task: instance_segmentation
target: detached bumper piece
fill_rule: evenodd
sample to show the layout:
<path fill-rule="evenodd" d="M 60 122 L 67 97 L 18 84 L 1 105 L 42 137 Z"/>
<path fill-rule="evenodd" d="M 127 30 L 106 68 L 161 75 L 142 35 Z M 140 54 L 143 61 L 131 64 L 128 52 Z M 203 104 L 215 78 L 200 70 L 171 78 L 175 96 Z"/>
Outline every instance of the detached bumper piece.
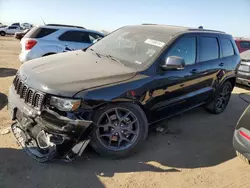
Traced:
<path fill-rule="evenodd" d="M 80 156 L 88 144 L 90 140 L 89 136 L 91 132 L 90 126 L 92 123 L 92 121 L 80 120 L 78 119 L 74 120 L 60 115 L 55 112 L 51 111 L 42 111 L 40 116 L 35 117 L 37 118 L 32 118 L 17 110 L 17 121 L 12 126 L 12 131 L 17 140 L 18 144 L 23 148 L 25 152 L 38 162 L 46 162 L 55 159 L 62 159 L 65 161 L 70 162 L 74 160 L 76 156 Z"/>
<path fill-rule="evenodd" d="M 11 125 L 12 131 L 17 140 L 18 144 L 24 149 L 26 153 L 34 159 L 39 162 L 46 162 L 51 160 L 55 158 L 57 152 L 56 147 L 56 145 L 50 142 L 45 135 L 45 133 L 44 132 L 40 132 L 42 133 L 40 137 L 38 137 L 40 144 L 44 145 L 43 146 L 43 149 L 40 148 L 38 144 L 37 140 L 28 135 L 21 127 L 19 123 L 15 122 L 12 126 Z"/>

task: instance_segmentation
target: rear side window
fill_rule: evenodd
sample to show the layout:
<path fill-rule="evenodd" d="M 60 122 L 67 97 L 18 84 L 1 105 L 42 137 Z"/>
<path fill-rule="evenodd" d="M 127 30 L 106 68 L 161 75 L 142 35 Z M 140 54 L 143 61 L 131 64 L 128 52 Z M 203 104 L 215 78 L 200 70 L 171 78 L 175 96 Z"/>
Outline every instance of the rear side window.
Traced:
<path fill-rule="evenodd" d="M 25 35 L 25 38 L 41 38 L 49 35 L 57 31 L 57 29 L 47 28 L 43 28 L 37 27 L 32 29 L 31 28 L 30 32 L 27 33 L 27 35 Z"/>
<path fill-rule="evenodd" d="M 221 39 L 221 43 L 223 55 L 223 57 L 226 57 L 234 55 L 234 51 L 231 41 L 228 39 Z"/>
<path fill-rule="evenodd" d="M 199 57 L 200 55 L 200 61 L 207 61 L 217 59 L 219 58 L 219 49 L 218 42 L 217 38 L 213 37 L 201 37 L 200 40 L 200 51 Z"/>
<path fill-rule="evenodd" d="M 243 48 L 250 49 L 250 42 L 248 41 L 241 41 L 240 44 L 241 48 Z"/>
<path fill-rule="evenodd" d="M 91 41 L 88 33 L 87 32 L 77 31 L 68 31 L 66 32 L 59 37 L 59 40 L 63 41 L 76 42 L 87 43 L 91 43 Z"/>
<path fill-rule="evenodd" d="M 7 29 L 17 29 L 17 27 L 15 26 L 11 26 Z"/>
<path fill-rule="evenodd" d="M 187 65 L 194 64 L 196 59 L 196 37 L 184 37 L 177 41 L 169 51 L 167 55 L 167 57 L 172 56 L 177 56 L 183 58 L 185 60 L 185 64 Z"/>

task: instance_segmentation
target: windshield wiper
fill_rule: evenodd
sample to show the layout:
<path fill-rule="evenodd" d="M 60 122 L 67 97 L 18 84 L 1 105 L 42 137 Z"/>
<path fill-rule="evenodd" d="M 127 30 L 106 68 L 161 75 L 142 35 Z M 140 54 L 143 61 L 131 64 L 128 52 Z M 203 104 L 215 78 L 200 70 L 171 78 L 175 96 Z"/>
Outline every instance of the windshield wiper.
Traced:
<path fill-rule="evenodd" d="M 95 53 L 100 59 L 101 57 L 101 55 L 99 53 L 95 52 L 95 50 L 91 48 L 88 48 Z"/>
<path fill-rule="evenodd" d="M 118 59 L 110 55 L 107 55 L 105 56 L 112 60 L 122 64 L 124 63 L 120 63 L 122 62 Z"/>

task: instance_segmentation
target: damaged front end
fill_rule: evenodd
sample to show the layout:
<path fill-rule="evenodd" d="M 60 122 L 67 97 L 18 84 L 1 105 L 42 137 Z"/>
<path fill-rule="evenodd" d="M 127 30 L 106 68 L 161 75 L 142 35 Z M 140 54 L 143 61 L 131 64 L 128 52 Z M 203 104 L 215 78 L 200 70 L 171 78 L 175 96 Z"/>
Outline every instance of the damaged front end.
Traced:
<path fill-rule="evenodd" d="M 16 121 L 12 125 L 12 131 L 20 146 L 34 159 L 40 162 L 44 162 L 56 159 L 62 159 L 68 161 L 72 161 L 76 156 L 80 156 L 90 141 L 90 136 L 92 132 L 92 121 L 83 119 L 80 115 L 82 113 L 66 113 L 68 112 L 61 113 L 57 110 L 45 105 L 40 111 L 36 109 L 33 104 L 37 104 L 35 99 L 37 92 L 33 94 L 34 98 L 29 96 L 29 90 L 23 100 L 22 98 L 23 93 L 18 92 L 18 86 L 13 85 L 10 89 L 9 94 L 9 101 L 8 108 L 10 112 L 12 120 Z M 31 103 L 32 105 L 27 104 L 29 97 L 32 98 Z"/>

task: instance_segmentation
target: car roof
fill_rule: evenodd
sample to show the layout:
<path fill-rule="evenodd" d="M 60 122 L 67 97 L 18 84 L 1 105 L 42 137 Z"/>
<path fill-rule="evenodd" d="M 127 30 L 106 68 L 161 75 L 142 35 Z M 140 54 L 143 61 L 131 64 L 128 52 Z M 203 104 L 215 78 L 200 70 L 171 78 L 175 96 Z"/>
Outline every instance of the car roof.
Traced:
<path fill-rule="evenodd" d="M 128 27 L 132 27 L 140 29 L 140 28 L 143 29 L 150 30 L 150 31 L 159 33 L 164 34 L 168 36 L 172 36 L 185 33 L 209 33 L 222 34 L 229 35 L 224 32 L 215 30 L 202 29 L 204 28 L 200 27 L 202 28 L 195 28 L 179 26 L 169 25 L 151 24 L 141 24 L 143 25 L 139 25 L 125 26 Z"/>
<path fill-rule="evenodd" d="M 234 40 L 237 41 L 250 41 L 250 38 L 239 37 L 235 37 Z"/>
<path fill-rule="evenodd" d="M 103 35 L 105 35 L 100 32 L 93 30 L 86 29 L 82 28 L 71 27 L 61 26 L 50 26 L 42 25 L 44 26 L 39 26 L 37 27 L 44 28 L 58 29 L 67 31 L 68 30 L 83 31 L 97 33 Z"/>

